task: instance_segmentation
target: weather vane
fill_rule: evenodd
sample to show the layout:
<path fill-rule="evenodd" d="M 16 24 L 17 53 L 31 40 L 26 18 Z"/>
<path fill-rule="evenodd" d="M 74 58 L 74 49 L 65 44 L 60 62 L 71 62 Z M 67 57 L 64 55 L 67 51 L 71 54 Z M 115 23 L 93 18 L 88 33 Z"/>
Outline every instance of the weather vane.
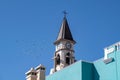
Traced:
<path fill-rule="evenodd" d="M 63 11 L 64 17 L 66 17 L 66 16 L 68 13 L 67 14 L 66 10 Z"/>

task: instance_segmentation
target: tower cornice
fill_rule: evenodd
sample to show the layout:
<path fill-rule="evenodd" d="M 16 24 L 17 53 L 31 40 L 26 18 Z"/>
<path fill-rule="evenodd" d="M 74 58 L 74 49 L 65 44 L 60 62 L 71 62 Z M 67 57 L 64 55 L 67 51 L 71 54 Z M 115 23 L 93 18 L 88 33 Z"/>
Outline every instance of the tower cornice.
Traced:
<path fill-rule="evenodd" d="M 73 50 L 68 49 L 66 48 L 62 48 L 64 49 L 60 49 L 56 51 L 55 50 L 55 54 L 60 51 L 63 50 L 67 50 L 72 52 L 76 52 Z"/>
<path fill-rule="evenodd" d="M 68 41 L 74 44 L 76 43 L 76 41 L 72 41 L 67 39 L 60 39 L 56 41 L 55 40 L 54 45 L 55 45 L 62 41 Z"/>

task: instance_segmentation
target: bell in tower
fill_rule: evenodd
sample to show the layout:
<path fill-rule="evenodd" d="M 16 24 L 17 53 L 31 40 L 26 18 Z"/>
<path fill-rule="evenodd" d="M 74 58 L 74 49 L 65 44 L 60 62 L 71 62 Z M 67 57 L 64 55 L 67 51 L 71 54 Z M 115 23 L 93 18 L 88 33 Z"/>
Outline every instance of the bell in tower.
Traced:
<path fill-rule="evenodd" d="M 64 68 L 65 67 L 70 65 L 75 62 L 74 53 L 74 44 L 76 43 L 73 38 L 71 32 L 67 21 L 66 16 L 64 16 L 62 24 L 58 35 L 57 39 L 54 43 L 54 44 L 56 47 L 56 49 L 54 55 L 54 69 L 51 70 L 51 74 Z"/>

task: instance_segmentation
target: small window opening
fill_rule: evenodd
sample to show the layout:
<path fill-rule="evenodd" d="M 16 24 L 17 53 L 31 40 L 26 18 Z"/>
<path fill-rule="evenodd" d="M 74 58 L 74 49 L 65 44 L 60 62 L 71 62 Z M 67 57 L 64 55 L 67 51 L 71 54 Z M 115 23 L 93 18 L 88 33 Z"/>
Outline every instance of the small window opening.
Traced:
<path fill-rule="evenodd" d="M 70 53 L 67 53 L 66 56 L 66 64 L 68 64 L 69 66 L 70 62 Z"/>
<path fill-rule="evenodd" d="M 60 55 L 58 54 L 56 58 L 56 62 L 58 66 L 60 63 Z"/>

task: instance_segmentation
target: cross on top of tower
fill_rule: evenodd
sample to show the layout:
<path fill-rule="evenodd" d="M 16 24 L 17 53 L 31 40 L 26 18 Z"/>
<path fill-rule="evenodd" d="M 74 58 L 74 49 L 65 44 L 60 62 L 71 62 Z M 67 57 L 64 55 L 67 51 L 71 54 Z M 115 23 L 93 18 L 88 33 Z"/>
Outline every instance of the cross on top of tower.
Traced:
<path fill-rule="evenodd" d="M 68 13 L 67 14 L 66 10 L 63 11 L 64 17 L 66 17 L 66 16 Z"/>

